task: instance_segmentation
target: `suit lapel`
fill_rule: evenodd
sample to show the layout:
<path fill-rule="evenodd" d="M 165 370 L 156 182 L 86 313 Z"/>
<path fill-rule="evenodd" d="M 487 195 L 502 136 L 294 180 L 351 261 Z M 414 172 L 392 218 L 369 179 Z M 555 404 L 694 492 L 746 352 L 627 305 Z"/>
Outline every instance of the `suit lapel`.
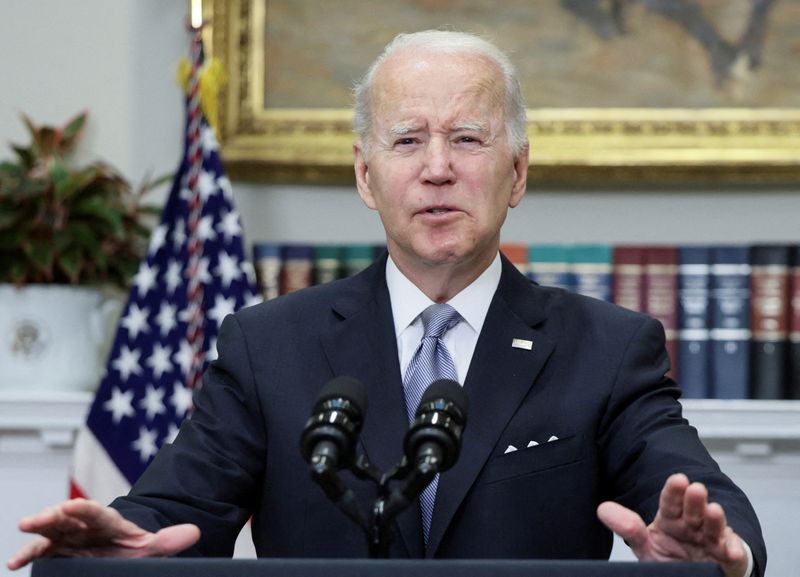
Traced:
<path fill-rule="evenodd" d="M 440 477 L 426 557 L 433 557 L 455 513 L 489 457 L 504 429 L 527 394 L 554 347 L 554 342 L 535 326 L 545 319 L 545 306 L 534 286 L 504 259 L 501 281 L 491 305 L 474 353 L 464 387 L 469 399 L 469 411 L 459 460 L 455 466 Z M 513 338 L 533 342 L 531 350 L 512 346 Z"/>
<path fill-rule="evenodd" d="M 352 279 L 349 288 L 332 306 L 342 321 L 320 337 L 334 375 L 344 375 L 359 379 L 366 387 L 368 398 L 368 409 L 360 438 L 366 455 L 373 464 L 383 471 L 387 471 L 399 462 L 402 456 L 404 435 L 408 427 L 390 300 L 385 281 L 385 257 L 360 275 Z M 412 507 L 397 517 L 397 523 L 410 557 L 421 557 L 423 553 L 422 532 L 418 508 Z"/>

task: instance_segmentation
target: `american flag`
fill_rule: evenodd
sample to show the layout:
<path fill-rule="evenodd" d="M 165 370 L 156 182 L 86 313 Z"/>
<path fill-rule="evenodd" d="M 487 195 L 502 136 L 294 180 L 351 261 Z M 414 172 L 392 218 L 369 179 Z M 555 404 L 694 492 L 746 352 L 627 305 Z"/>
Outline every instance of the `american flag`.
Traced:
<path fill-rule="evenodd" d="M 241 307 L 257 302 L 254 271 L 245 258 L 239 215 L 233 205 L 230 182 L 223 172 L 217 139 L 200 108 L 198 96 L 198 78 L 203 56 L 200 34 L 196 31 L 192 46 L 192 72 L 190 77 L 184 154 L 157 228 L 153 230 L 147 254 L 134 278 L 127 303 L 122 314 L 104 374 L 84 426 L 76 439 L 70 494 L 107 502 L 127 491 L 153 459 L 160 446 L 173 440 L 179 427 L 192 408 L 192 391 L 207 363 L 216 356 L 216 337 L 223 318 Z"/>

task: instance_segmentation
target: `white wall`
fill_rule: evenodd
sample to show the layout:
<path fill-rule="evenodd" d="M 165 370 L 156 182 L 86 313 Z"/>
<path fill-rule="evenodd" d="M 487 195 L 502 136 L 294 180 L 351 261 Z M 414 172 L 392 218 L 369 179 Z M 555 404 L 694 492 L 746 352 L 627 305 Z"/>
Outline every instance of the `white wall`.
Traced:
<path fill-rule="evenodd" d="M 503 233 L 504 241 L 535 242 L 686 243 L 693 242 L 800 242 L 800 182 L 797 188 L 738 191 L 690 187 L 658 192 L 642 188 L 623 192 L 592 190 L 532 190 L 518 207 L 510 212 Z M 329 242 L 381 241 L 383 233 L 376 214 L 363 206 L 354 189 L 342 187 L 268 186 L 237 183 L 234 190 L 249 240 Z"/>
<path fill-rule="evenodd" d="M 0 7 L 0 159 L 9 157 L 8 141 L 25 142 L 25 131 L 17 116 L 24 110 L 37 121 L 59 124 L 83 108 L 92 111 L 83 154 L 99 155 L 118 167 L 135 184 L 148 173 L 159 174 L 173 170 L 179 161 L 183 131 L 182 97 L 175 83 L 175 63 L 189 51 L 184 19 L 187 3 L 182 0 L 5 0 Z M 701 189 L 689 187 L 678 190 L 612 192 L 608 190 L 533 191 L 510 216 L 503 236 L 506 241 L 704 242 L 800 241 L 800 195 L 797 190 L 745 190 Z M 382 231 L 376 215 L 362 206 L 355 192 L 347 187 L 265 186 L 235 183 L 235 192 L 249 240 L 328 241 L 381 242 Z M 8 531 L 15 521 L 2 514 L 0 534 Z M 2 491 L 0 512 L 15 495 Z"/>
<path fill-rule="evenodd" d="M 82 0 L 78 2 L 51 0 L 10 0 L 0 5 L 0 68 L 2 75 L 0 94 L 0 158 L 10 158 L 9 142 L 25 144 L 29 141 L 19 113 L 26 113 L 37 123 L 61 125 L 78 112 L 88 110 L 91 116 L 80 149 L 82 158 L 100 157 L 114 165 L 134 184 L 138 184 L 148 173 L 158 175 L 173 171 L 178 162 L 182 144 L 182 98 L 175 80 L 177 60 L 187 52 L 187 40 L 183 20 L 187 2 L 146 0 Z"/>

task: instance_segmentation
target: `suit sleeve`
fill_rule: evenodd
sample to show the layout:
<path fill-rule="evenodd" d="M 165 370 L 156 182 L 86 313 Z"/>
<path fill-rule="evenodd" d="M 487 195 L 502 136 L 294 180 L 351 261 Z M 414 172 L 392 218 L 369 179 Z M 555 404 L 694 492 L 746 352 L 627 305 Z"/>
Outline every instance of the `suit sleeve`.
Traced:
<path fill-rule="evenodd" d="M 155 459 L 127 496 L 115 500 L 111 506 L 119 510 L 123 515 L 143 528 L 153 531 L 173 524 L 193 523 L 199 526 L 202 535 L 199 543 L 183 554 L 197 556 L 232 556 L 235 539 L 254 508 L 258 488 L 262 481 L 266 447 L 265 425 L 244 336 L 236 317 L 230 316 L 223 322 L 218 339 L 219 358 L 210 365 L 204 376 L 202 388 L 194 395 L 195 407 L 191 418 L 184 422 L 174 443 L 163 447 Z"/>
<path fill-rule="evenodd" d="M 598 438 L 605 468 L 603 473 L 609 492 L 606 497 L 638 512 L 647 523 L 652 521 L 657 511 L 660 492 L 668 476 L 680 472 L 686 474 L 691 481 L 704 483 L 709 490 L 709 500 L 721 504 L 725 511 L 728 523 L 750 546 L 755 560 L 754 576 L 762 574 L 766 563 L 766 551 L 757 516 L 744 493 L 721 471 L 700 440 L 696 430 L 682 417 L 682 409 L 678 399 L 680 392 L 675 383 L 665 375 L 669 368 L 669 359 L 664 345 L 665 339 L 661 323 L 645 317 L 630 339 L 618 372 Z"/>

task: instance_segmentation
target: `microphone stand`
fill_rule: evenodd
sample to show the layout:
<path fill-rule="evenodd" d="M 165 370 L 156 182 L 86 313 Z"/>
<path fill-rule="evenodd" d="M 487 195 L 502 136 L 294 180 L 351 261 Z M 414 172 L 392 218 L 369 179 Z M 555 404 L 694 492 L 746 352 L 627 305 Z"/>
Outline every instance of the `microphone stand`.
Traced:
<path fill-rule="evenodd" d="M 382 473 L 362 453 L 349 468 L 358 479 L 372 481 L 376 486 L 378 494 L 367 517 L 362 514 L 353 489 L 347 488 L 335 470 L 324 462 L 312 463 L 311 478 L 319 484 L 329 499 L 349 518 L 362 528 L 366 536 L 369 558 L 388 558 L 392 534 L 391 528 L 396 516 L 411 505 L 433 479 L 436 474 L 436 459 L 424 459 L 414 468 L 405 456 L 390 472 Z M 391 489 L 390 482 L 406 479 L 404 484 Z"/>

